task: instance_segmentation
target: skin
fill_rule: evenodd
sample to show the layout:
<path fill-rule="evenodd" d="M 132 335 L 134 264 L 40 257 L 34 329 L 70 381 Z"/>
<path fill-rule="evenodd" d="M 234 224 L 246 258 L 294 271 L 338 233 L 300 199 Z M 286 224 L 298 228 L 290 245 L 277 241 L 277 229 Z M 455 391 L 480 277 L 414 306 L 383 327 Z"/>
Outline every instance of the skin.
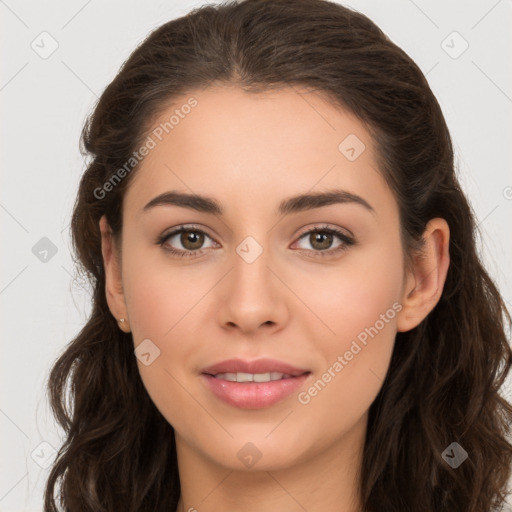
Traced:
<path fill-rule="evenodd" d="M 355 512 L 362 509 L 357 494 L 369 408 L 379 392 L 388 369 L 397 331 L 409 331 L 424 319 L 440 299 L 449 264 L 449 228 L 443 219 L 431 219 L 424 233 L 424 256 L 413 255 L 413 267 L 406 271 L 399 231 L 398 208 L 394 196 L 379 172 L 370 135 L 358 119 L 314 93 L 302 93 L 294 88 L 252 95 L 234 86 L 220 85 L 193 93 L 199 104 L 146 156 L 127 191 L 123 204 L 123 229 L 119 245 L 112 237 L 105 217 L 100 222 L 108 304 L 115 319 L 126 318 L 119 328 L 132 332 L 135 348 L 147 338 L 159 348 L 161 354 L 147 367 L 138 360 L 141 378 L 153 402 L 175 430 L 182 494 L 177 511 L 263 511 Z M 221 402 L 202 384 L 199 371 L 206 366 L 235 357 L 249 360 L 270 357 L 313 372 L 300 391 L 308 390 L 366 328 L 372 326 L 396 303 L 401 309 L 378 332 L 308 404 L 299 403 L 296 393 L 270 407 L 257 410 L 240 409 Z M 334 204 L 283 216 L 276 213 L 280 201 L 301 193 L 324 192 L 336 188 L 362 196 L 373 208 L 373 212 L 356 203 Z M 155 242 L 158 237 L 188 222 L 205 232 L 202 254 L 178 259 Z M 171 205 L 158 206 L 144 212 L 143 207 L 156 196 L 171 190 L 215 197 L 226 212 L 220 216 Z M 303 232 L 326 225 L 340 229 L 358 242 L 337 254 L 321 257 L 322 245 Z M 235 250 L 248 235 L 254 238 L 264 250 L 256 260 L 248 264 Z M 352 162 L 337 147 L 349 134 L 355 134 L 367 148 Z M 236 455 L 250 441 L 262 456 L 252 467 L 247 467 Z M 168 119 L 192 94 L 180 98 L 162 113 L 155 126 Z M 177 234 L 165 244 L 183 252 L 195 249 Z M 324 251 L 344 244 L 335 235 Z"/>

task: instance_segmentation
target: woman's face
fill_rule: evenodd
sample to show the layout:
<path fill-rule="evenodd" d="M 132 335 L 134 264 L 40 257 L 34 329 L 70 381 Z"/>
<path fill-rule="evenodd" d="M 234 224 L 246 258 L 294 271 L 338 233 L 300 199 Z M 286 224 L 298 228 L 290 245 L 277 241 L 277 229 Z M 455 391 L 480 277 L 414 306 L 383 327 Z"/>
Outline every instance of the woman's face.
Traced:
<path fill-rule="evenodd" d="M 121 272 L 123 297 L 137 353 L 140 374 L 152 401 L 175 430 L 177 442 L 202 458 L 226 468 L 280 469 L 305 461 L 336 445 L 349 447 L 364 436 L 368 411 L 383 383 L 392 353 L 405 285 L 397 203 L 377 168 L 375 151 L 369 133 L 355 117 L 312 94 L 301 94 L 293 88 L 256 95 L 225 86 L 206 89 L 182 98 L 161 114 L 150 135 L 154 143 L 129 187 L 123 203 L 122 258 Z M 193 96 L 197 102 L 193 108 L 181 108 Z M 183 199 L 180 195 L 197 195 L 204 199 Z"/>

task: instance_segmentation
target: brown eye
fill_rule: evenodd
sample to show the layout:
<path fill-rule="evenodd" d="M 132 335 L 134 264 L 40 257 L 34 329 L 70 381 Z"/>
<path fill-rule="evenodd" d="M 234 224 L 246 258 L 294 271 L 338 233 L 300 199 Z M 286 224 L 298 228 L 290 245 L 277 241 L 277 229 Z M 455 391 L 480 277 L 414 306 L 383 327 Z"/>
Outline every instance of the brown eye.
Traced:
<path fill-rule="evenodd" d="M 182 227 L 160 237 L 157 241 L 157 243 L 170 253 L 177 256 L 196 256 L 203 252 L 203 249 L 214 247 L 215 243 L 211 237 L 201 230 L 197 228 L 188 226 L 190 227 Z M 209 246 L 204 247 L 205 243 L 207 239 L 211 241 Z"/>
<path fill-rule="evenodd" d="M 198 231 L 192 230 L 185 230 L 181 232 L 180 241 L 182 245 L 185 249 L 193 251 L 200 249 L 204 242 L 204 234 Z"/>
<path fill-rule="evenodd" d="M 311 231 L 309 240 L 313 248 L 320 250 L 324 250 L 329 249 L 333 241 L 333 235 L 330 233 L 319 231 Z"/>
<path fill-rule="evenodd" d="M 298 240 L 299 244 L 307 243 L 311 248 L 298 245 L 301 252 L 305 251 L 311 255 L 316 256 L 332 256 L 340 254 L 351 246 L 355 244 L 355 240 L 339 229 L 326 226 L 322 226 L 310 230 L 302 234 Z"/>

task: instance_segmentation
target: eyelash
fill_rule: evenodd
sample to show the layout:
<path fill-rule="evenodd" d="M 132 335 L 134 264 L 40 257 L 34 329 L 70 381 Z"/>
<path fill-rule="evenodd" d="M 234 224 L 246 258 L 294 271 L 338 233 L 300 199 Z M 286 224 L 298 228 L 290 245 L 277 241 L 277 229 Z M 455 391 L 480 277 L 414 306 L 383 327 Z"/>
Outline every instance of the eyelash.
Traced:
<path fill-rule="evenodd" d="M 313 232 L 333 234 L 339 238 L 343 243 L 336 248 L 320 251 L 313 250 L 315 257 L 325 257 L 344 252 L 350 246 L 355 245 L 356 241 L 345 234 L 345 233 L 338 229 L 326 226 L 320 226 L 309 230 L 301 234 L 297 240 L 299 240 Z M 164 246 L 165 242 L 177 234 L 189 231 L 189 232 L 200 233 L 210 238 L 208 234 L 202 230 L 195 227 L 196 226 L 181 226 L 170 233 L 160 236 L 157 240 L 157 244 L 161 246 L 164 250 L 177 257 L 192 257 L 200 254 L 205 250 L 203 249 L 192 251 L 178 250 Z M 305 249 L 299 249 L 300 252 L 311 252 L 311 250 Z"/>

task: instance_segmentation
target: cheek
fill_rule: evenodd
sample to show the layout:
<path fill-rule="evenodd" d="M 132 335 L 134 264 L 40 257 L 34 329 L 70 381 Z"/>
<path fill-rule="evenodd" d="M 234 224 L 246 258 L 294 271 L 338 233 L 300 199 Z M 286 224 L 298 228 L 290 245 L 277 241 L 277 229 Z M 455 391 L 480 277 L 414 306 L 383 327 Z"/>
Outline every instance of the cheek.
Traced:
<path fill-rule="evenodd" d="M 318 339 L 321 333 L 322 344 L 331 355 L 333 350 L 338 351 L 349 346 L 351 341 L 359 336 L 363 340 L 368 329 L 375 327 L 380 331 L 392 331 L 395 327 L 397 310 L 401 309 L 400 305 L 403 276 L 403 265 L 399 242 L 375 245 L 375 249 L 368 248 L 348 253 L 346 258 L 342 258 L 337 266 L 327 267 L 320 265 L 316 267 L 308 267 L 287 276 L 288 281 L 293 279 L 293 290 L 302 298 L 305 305 L 315 315 L 305 314 L 305 328 L 310 327 L 308 334 L 311 339 Z"/>
<path fill-rule="evenodd" d="M 365 413 L 379 392 L 388 370 L 396 334 L 396 317 L 402 307 L 400 303 L 402 283 L 402 264 L 400 246 L 397 241 L 397 245 L 381 245 L 379 251 L 365 251 L 346 259 L 336 271 L 324 276 L 323 285 L 319 286 L 318 276 L 304 276 L 302 294 L 308 290 L 308 305 L 329 329 L 323 329 L 317 320 L 302 325 L 316 345 L 316 350 L 321 350 L 323 366 L 318 368 L 316 377 L 311 386 L 303 389 L 297 397 L 298 401 L 310 417 L 318 418 L 329 414 L 332 427 L 332 434 L 349 427 L 351 423 Z M 319 336 L 320 331 L 326 335 Z"/>
<path fill-rule="evenodd" d="M 158 255 L 150 260 L 143 251 L 134 250 L 127 254 L 123 264 L 123 277 L 125 298 L 130 315 L 130 322 L 136 343 L 139 338 L 147 338 L 163 339 L 170 335 L 175 326 L 179 326 L 182 319 L 186 320 L 187 312 L 200 302 L 201 298 L 207 290 L 204 279 L 193 277 L 186 267 L 180 268 L 167 263 L 162 255 Z"/>
<path fill-rule="evenodd" d="M 124 290 L 135 348 L 150 339 L 151 364 L 145 365 L 139 359 L 137 362 L 142 381 L 153 402 L 168 422 L 174 426 L 190 425 L 201 411 L 196 408 L 197 404 L 186 390 L 192 368 L 187 365 L 197 351 L 199 342 L 194 335 L 197 326 L 201 326 L 202 301 L 207 291 L 211 288 L 204 276 L 193 278 L 186 268 L 172 268 L 160 257 L 150 261 L 146 252 L 133 250 L 125 252 L 126 256 L 123 260 L 123 276 Z M 153 353 L 158 355 L 153 359 Z"/>

